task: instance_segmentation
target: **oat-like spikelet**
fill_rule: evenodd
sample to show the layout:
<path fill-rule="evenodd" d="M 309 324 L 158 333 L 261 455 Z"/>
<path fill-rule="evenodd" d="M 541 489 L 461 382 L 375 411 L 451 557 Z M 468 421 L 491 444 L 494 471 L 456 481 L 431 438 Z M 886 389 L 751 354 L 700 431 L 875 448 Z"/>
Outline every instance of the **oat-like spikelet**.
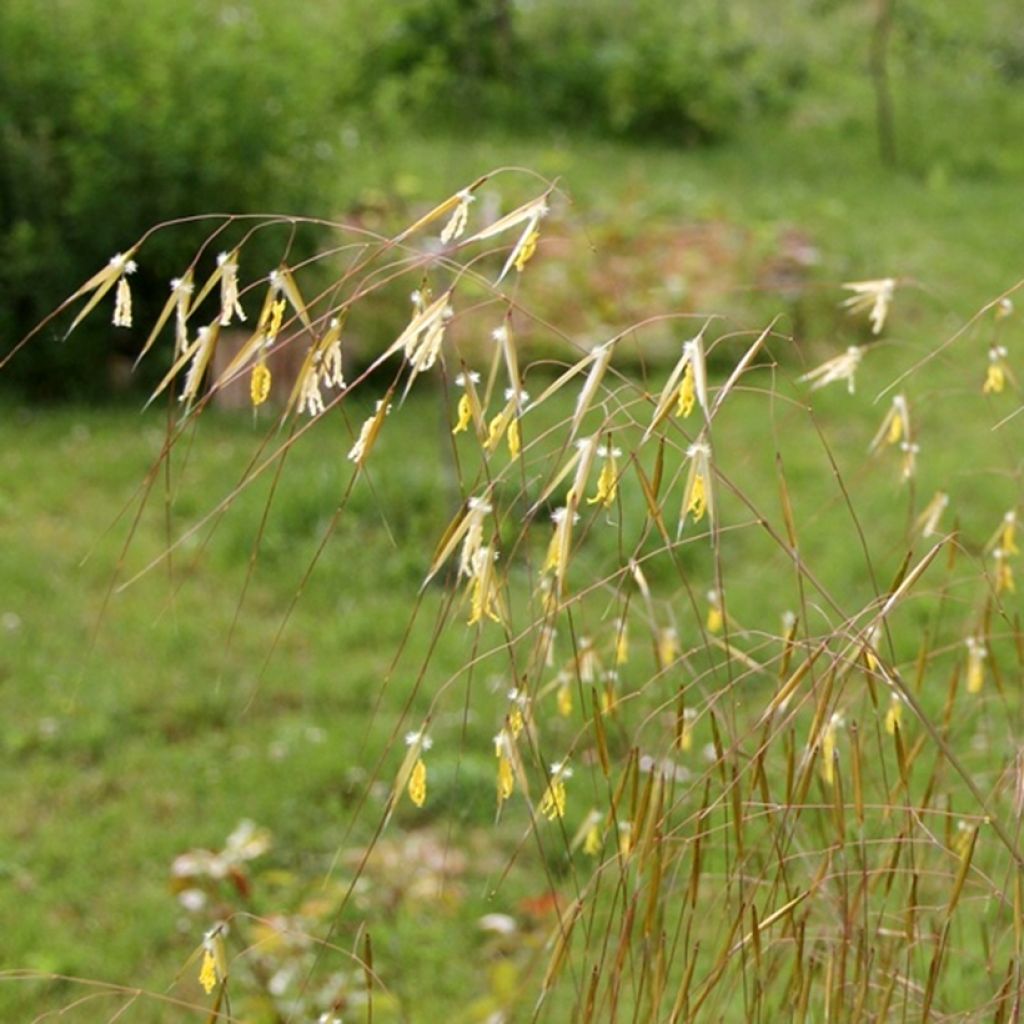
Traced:
<path fill-rule="evenodd" d="M 993 572 L 994 589 L 996 594 L 1009 593 L 1014 593 L 1016 589 L 1013 570 L 1009 555 L 1000 547 L 996 547 L 992 553 L 994 561 Z"/>
<path fill-rule="evenodd" d="M 346 457 L 360 467 L 364 465 L 378 436 L 384 420 L 391 408 L 390 402 L 385 399 L 377 401 L 374 413 L 366 419 L 362 425 L 359 435 Z"/>
<path fill-rule="evenodd" d="M 191 311 L 191 301 L 194 290 L 193 273 L 190 268 L 179 278 L 173 279 L 170 283 L 170 294 L 154 324 L 136 360 L 136 364 L 147 354 L 173 313 L 175 317 L 175 336 L 174 359 L 179 358 L 188 346 L 187 321 Z"/>
<path fill-rule="evenodd" d="M 461 237 L 465 230 L 468 220 L 469 207 L 475 198 L 469 189 L 463 189 L 455 195 L 457 202 L 450 218 L 440 233 L 440 239 L 442 243 L 446 244 Z"/>
<path fill-rule="evenodd" d="M 569 431 L 569 440 L 574 438 L 599 389 L 612 358 L 616 338 L 596 348 L 587 357 L 591 368 L 578 397 Z"/>
<path fill-rule="evenodd" d="M 692 751 L 694 727 L 697 717 L 696 709 L 688 707 L 684 709 L 678 734 L 677 745 L 682 752 L 687 752 Z"/>
<path fill-rule="evenodd" d="M 325 405 L 321 388 L 335 388 L 341 392 L 348 387 L 344 377 L 341 344 L 341 335 L 345 315 L 331 318 L 324 336 L 310 346 L 295 382 L 285 412 L 286 416 L 293 410 L 314 417 L 325 411 Z"/>
<path fill-rule="evenodd" d="M 614 652 L 614 660 L 616 667 L 628 663 L 629 659 L 629 635 L 628 622 L 624 616 L 617 619 L 616 624 L 616 628 Z"/>
<path fill-rule="evenodd" d="M 571 509 L 571 503 L 553 510 L 551 517 L 554 529 L 548 548 L 542 571 L 546 573 L 551 572 L 559 582 L 564 579 L 571 547 L 572 529 L 580 517 Z"/>
<path fill-rule="evenodd" d="M 197 398 L 203 378 L 212 358 L 219 336 L 219 322 L 215 321 L 210 324 L 200 328 L 196 339 L 182 355 L 176 366 L 180 366 L 182 362 L 188 361 L 188 369 L 179 401 L 189 406 Z M 176 373 L 176 369 L 172 368 L 170 376 Z M 162 383 L 158 392 L 164 388 Z"/>
<path fill-rule="evenodd" d="M 253 366 L 250 383 L 250 392 L 251 402 L 254 408 L 264 404 L 269 397 L 272 382 L 271 373 L 265 362 L 261 361 Z"/>
<path fill-rule="evenodd" d="M 981 691 L 984 681 L 984 663 L 987 657 L 987 650 L 982 640 L 976 637 L 968 637 L 965 642 L 967 653 L 966 686 L 968 694 L 976 694 Z"/>
<path fill-rule="evenodd" d="M 707 328 L 706 324 L 697 335 L 683 344 L 682 353 L 661 391 L 650 423 L 645 431 L 641 443 L 646 442 L 659 425 L 667 418 L 675 407 L 677 416 L 689 417 L 695 405 L 700 407 L 706 419 L 710 418 L 707 388 L 707 376 L 703 343 L 703 335 Z"/>
<path fill-rule="evenodd" d="M 202 946 L 203 954 L 198 980 L 207 995 L 211 994 L 218 984 L 227 979 L 227 955 L 224 940 L 224 925 L 220 924 L 213 928 L 204 935 Z"/>
<path fill-rule="evenodd" d="M 432 748 L 433 742 L 424 725 L 420 729 L 408 732 L 405 737 L 406 752 L 397 772 L 392 788 L 385 817 L 385 824 L 405 792 L 416 807 L 422 807 L 426 801 L 427 791 L 427 772 L 423 754 Z"/>
<path fill-rule="evenodd" d="M 134 261 L 127 261 L 117 283 L 115 299 L 115 307 L 112 321 L 114 326 L 128 328 L 132 327 L 132 297 L 128 277 L 136 268 Z"/>
<path fill-rule="evenodd" d="M 436 302 L 429 307 L 432 312 L 428 315 L 424 312 L 418 315 L 423 317 L 416 330 L 405 332 L 404 352 L 409 365 L 410 371 L 403 397 L 407 395 L 417 376 L 433 367 L 440 353 L 446 327 L 454 312 L 449 302 L 445 302 L 439 306 Z M 450 290 L 442 299 L 450 296 Z"/>
<path fill-rule="evenodd" d="M 832 786 L 835 780 L 835 756 L 837 736 L 837 732 L 844 722 L 843 716 L 837 712 L 832 714 L 823 731 L 821 742 L 821 774 L 824 781 L 827 785 Z"/>
<path fill-rule="evenodd" d="M 469 497 L 465 511 L 454 519 L 447 529 L 434 554 L 424 582 L 426 584 L 461 544 L 458 573 L 460 578 L 472 578 L 475 556 L 483 544 L 485 518 L 492 513 L 493 509 L 486 495 L 482 497 Z"/>
<path fill-rule="evenodd" d="M 663 670 L 672 665 L 679 657 L 681 652 L 678 633 L 677 629 L 672 625 L 659 630 L 657 636 L 657 657 L 659 668 Z"/>
<path fill-rule="evenodd" d="M 519 421 L 524 405 L 529 401 L 529 395 L 526 391 L 516 392 L 508 388 L 505 393 L 506 403 L 502 410 L 491 419 L 487 428 L 487 435 L 482 444 L 484 451 L 489 455 L 495 451 L 502 440 L 506 439 L 512 458 L 517 457 L 521 449 L 521 437 Z"/>
<path fill-rule="evenodd" d="M 850 395 L 855 393 L 855 376 L 863 356 L 863 349 L 858 346 L 849 346 L 846 352 L 827 361 L 820 366 L 799 377 L 798 381 L 811 383 L 812 390 L 818 389 L 834 382 L 845 381 Z"/>
<path fill-rule="evenodd" d="M 699 441 L 690 445 L 687 450 L 687 456 L 690 461 L 689 471 L 684 489 L 679 524 L 680 534 L 691 516 L 694 523 L 699 523 L 706 514 L 713 528 L 715 520 L 714 492 L 710 462 L 711 452 L 710 445 L 704 441 Z"/>
<path fill-rule="evenodd" d="M 904 442 L 909 442 L 912 438 L 908 403 L 904 395 L 900 394 L 893 397 L 892 403 L 869 447 L 870 452 L 876 452 L 884 445 L 898 445 Z"/>
<path fill-rule="evenodd" d="M 986 395 L 1003 393 L 1008 379 L 1016 383 L 1007 361 L 1008 349 L 1002 345 L 994 345 L 989 349 L 986 373 L 981 392 Z"/>
<path fill-rule="evenodd" d="M 901 477 L 903 481 L 909 480 L 916 474 L 917 461 L 917 457 L 920 451 L 920 445 L 915 442 L 904 441 L 900 444 L 901 460 Z"/>
<path fill-rule="evenodd" d="M 130 290 L 126 278 L 137 270 L 137 265 L 133 257 L 138 247 L 134 247 L 124 253 L 117 253 L 110 260 L 106 266 L 95 274 L 70 296 L 66 303 L 70 303 L 87 294 L 92 293 L 89 299 L 73 320 L 64 337 L 67 338 L 78 325 L 96 306 L 115 284 L 119 287 L 115 303 L 114 322 L 116 326 L 131 326 L 131 299 Z"/>
<path fill-rule="evenodd" d="M 843 301 L 842 306 L 852 315 L 868 311 L 873 334 L 880 334 L 884 326 L 897 281 L 892 278 L 879 279 L 845 283 L 843 287 L 855 293 Z"/>
<path fill-rule="evenodd" d="M 468 624 L 472 625 L 482 622 L 485 617 L 500 624 L 504 620 L 498 577 L 495 566 L 498 556 L 497 550 L 492 545 L 484 545 L 473 556 L 469 584 L 471 609 Z"/>
<path fill-rule="evenodd" d="M 721 595 L 717 589 L 711 589 L 706 595 L 708 603 L 708 611 L 705 625 L 706 631 L 712 634 L 716 634 L 722 631 L 724 624 L 724 616 Z"/>
<path fill-rule="evenodd" d="M 479 400 L 476 390 L 476 385 L 480 380 L 480 375 L 473 371 L 466 373 L 460 373 L 455 379 L 455 384 L 464 390 L 457 404 L 457 421 L 452 430 L 453 435 L 467 431 L 471 424 L 479 424 L 482 416 Z"/>
<path fill-rule="evenodd" d="M 588 504 L 599 504 L 605 508 L 609 508 L 614 504 L 617 494 L 619 474 L 617 460 L 623 455 L 620 448 L 600 445 L 597 449 L 597 456 L 603 460 L 602 467 L 598 478 L 596 494 L 586 500 Z"/>
<path fill-rule="evenodd" d="M 949 496 L 944 492 L 938 491 L 915 521 L 915 528 L 919 530 L 922 536 L 926 538 L 933 536 L 937 533 L 939 521 L 949 504 Z"/>
<path fill-rule="evenodd" d="M 566 812 L 567 797 L 565 781 L 572 776 L 572 770 L 564 760 L 551 765 L 548 783 L 538 808 L 540 814 L 550 821 L 554 821 L 564 817 Z"/>
<path fill-rule="evenodd" d="M 596 811 L 591 811 L 586 818 L 582 827 L 582 848 L 585 855 L 592 856 L 597 856 L 602 849 L 603 841 L 601 825 L 603 820 L 602 815 Z"/>
<path fill-rule="evenodd" d="M 497 279 L 496 284 L 502 281 L 514 266 L 521 271 L 535 250 L 539 233 L 539 223 L 549 213 L 546 194 L 521 206 L 471 237 L 468 241 L 473 242 L 489 239 L 518 226 L 524 225 L 522 232 L 510 253 L 502 270 Z"/>
<path fill-rule="evenodd" d="M 571 680 L 568 674 L 563 672 L 559 674 L 556 690 L 556 701 L 558 713 L 563 717 L 569 717 L 573 709 L 573 694 Z"/>
<path fill-rule="evenodd" d="M 506 729 L 502 729 L 494 736 L 495 753 L 498 760 L 497 775 L 497 798 L 499 807 L 510 798 L 514 791 L 516 774 L 516 750 L 513 738 Z"/>
<path fill-rule="evenodd" d="M 220 273 L 220 293 L 221 307 L 220 322 L 221 326 L 229 326 L 234 316 L 243 323 L 247 318 L 240 303 L 238 279 L 239 263 L 239 251 L 236 249 L 230 252 L 221 252 L 216 259 Z"/>
<path fill-rule="evenodd" d="M 885 718 L 885 726 L 886 732 L 890 735 L 894 735 L 897 727 L 903 728 L 902 723 L 902 716 L 904 703 L 903 698 L 899 696 L 895 691 L 890 696 L 890 701 Z"/>
<path fill-rule="evenodd" d="M 450 218 L 442 232 L 442 242 L 447 242 L 460 237 L 464 228 L 469 205 L 472 201 L 475 192 L 489 179 L 490 175 L 482 175 L 471 184 L 450 196 L 406 228 L 394 238 L 394 243 L 400 243 L 421 229 L 449 214 Z M 444 237 L 454 220 L 455 226 L 451 228 L 450 237 Z M 466 214 L 459 214 L 459 208 L 465 208 Z"/>

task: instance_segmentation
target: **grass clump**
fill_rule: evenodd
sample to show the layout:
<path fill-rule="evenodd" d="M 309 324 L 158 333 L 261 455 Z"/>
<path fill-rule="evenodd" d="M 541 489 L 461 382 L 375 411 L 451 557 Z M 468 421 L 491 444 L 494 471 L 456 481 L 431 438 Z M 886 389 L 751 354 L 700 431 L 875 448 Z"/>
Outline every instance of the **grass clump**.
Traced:
<path fill-rule="evenodd" d="M 164 600 L 150 651 L 207 650 L 203 693 L 151 703 L 146 688 L 128 677 L 77 691 L 70 716 L 62 686 L 51 693 L 58 730 L 22 725 L 12 753 L 63 787 L 72 750 L 82 774 L 107 761 L 137 802 L 146 738 L 163 729 L 166 772 L 191 779 L 164 798 L 190 809 L 161 844 L 180 901 L 177 979 L 154 967 L 138 991 L 103 985 L 104 1015 L 246 1019 L 430 1019 L 423 992 L 464 1020 L 930 1019 L 1010 1018 L 1020 970 L 1020 634 L 1015 571 L 1019 558 L 1012 283 L 933 337 L 912 327 L 947 319 L 917 278 L 882 268 L 831 283 L 829 309 L 846 301 L 851 337 L 810 348 L 780 319 L 746 329 L 713 314 L 667 313 L 580 340 L 532 311 L 530 283 L 556 257 L 564 197 L 556 182 L 498 171 L 468 183 L 391 235 L 333 225 L 339 237 L 322 259 L 338 269 L 329 288 L 313 292 L 287 256 L 263 278 L 240 273 L 237 303 L 224 266 L 245 261 L 249 222 L 229 217 L 216 227 L 238 236 L 225 261 L 202 249 L 178 277 L 196 284 L 145 347 L 162 365 L 154 395 L 165 429 L 136 438 L 123 480 L 142 480 L 128 514 L 128 544 L 105 538 L 90 565 L 118 563 L 116 586 Z M 145 264 L 145 243 L 104 268 L 56 313 L 69 322 L 92 301 L 130 323 L 128 259 Z M 385 288 L 412 294 L 395 335 L 355 363 L 346 342 Z M 79 995 L 66 975 L 105 973 L 80 950 L 63 950 L 69 961 L 29 964 L 25 992 L 67 1008 Z M 257 434 L 217 412 L 216 397 L 236 380 L 249 381 Z M 275 821 L 276 847 L 257 826 L 197 832 L 200 807 L 219 822 L 244 801 L 247 818 Z M 79 452 L 97 442 L 64 424 L 36 424 Z M 198 730 L 225 755 L 194 772 Z M 214 359 L 241 306 L 247 318 L 233 353 Z M 142 626 L 114 599 L 108 613 L 129 636 Z M 650 359 L 649 337 L 670 335 L 670 359 Z M 442 970 L 420 948 L 433 941 L 451 951 Z M 96 634 L 92 667 L 110 642 L 109 626 Z M 292 380 L 274 360 L 298 348 Z M 484 217 L 488 194 L 505 205 Z"/>

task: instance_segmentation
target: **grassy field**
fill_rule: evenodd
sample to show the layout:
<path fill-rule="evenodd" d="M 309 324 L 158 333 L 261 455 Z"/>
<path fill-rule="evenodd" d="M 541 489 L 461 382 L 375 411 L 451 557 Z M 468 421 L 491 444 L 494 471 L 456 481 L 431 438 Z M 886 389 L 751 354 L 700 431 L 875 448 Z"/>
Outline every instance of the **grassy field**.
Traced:
<path fill-rule="evenodd" d="M 565 821 L 532 825 L 528 807 L 514 799 L 495 822 L 494 751 L 519 650 L 495 625 L 467 629 L 465 601 L 442 582 L 420 589 L 437 542 L 465 494 L 478 493 L 484 466 L 470 440 L 451 440 L 452 403 L 426 383 L 389 416 L 364 477 L 344 458 L 378 389 L 376 379 L 358 390 L 219 511 L 256 452 L 282 444 L 270 415 L 205 413 L 162 462 L 164 410 L 4 407 L 0 425 L 0 675 L 7 698 L 0 733 L 6 811 L 0 829 L 3 968 L 33 972 L 0 983 L 2 1016 L 22 1021 L 69 1006 L 69 1020 L 130 1020 L 205 1019 L 195 954 L 219 909 L 240 915 L 232 939 L 250 947 L 251 995 L 239 1020 L 316 1019 L 318 990 L 344 991 L 343 1020 L 365 1018 L 365 930 L 373 937 L 374 1020 L 530 1021 L 550 957 L 555 908 L 590 890 L 592 864 L 571 841 L 609 794 L 585 738 L 591 722 L 582 685 L 567 716 L 556 713 L 550 672 L 537 682 L 538 762 L 576 752 Z M 986 688 L 945 722 L 943 737 L 1013 834 L 1013 760 L 1021 734 L 1018 604 L 1012 592 L 994 596 L 985 542 L 1021 497 L 1016 421 L 993 430 L 1019 404 L 1015 382 L 1001 395 L 982 395 L 994 316 L 959 329 L 1018 279 L 1012 182 L 887 175 L 855 141 L 770 139 L 696 154 L 583 144 L 413 142 L 366 160 L 367 183 L 412 212 L 496 166 L 518 164 L 558 178 L 574 201 L 557 228 L 573 244 L 540 247 L 533 307 L 593 339 L 655 312 L 724 313 L 726 328 L 708 358 L 714 388 L 775 312 L 783 315 L 766 353 L 714 419 L 722 531 L 714 546 L 689 537 L 669 554 L 651 524 L 635 465 L 654 475 L 654 445 L 629 456 L 615 509 L 584 512 L 570 583 L 583 596 L 560 628 L 560 660 L 590 631 L 605 644 L 629 557 L 641 558 L 664 624 L 675 623 L 686 654 L 687 705 L 700 709 L 692 749 L 676 757 L 679 779 L 663 832 L 680 840 L 664 914 L 677 913 L 692 865 L 685 828 L 702 817 L 703 786 L 759 764 L 753 721 L 774 693 L 782 612 L 798 611 L 806 641 L 832 632 L 836 650 L 865 623 L 911 550 L 913 564 L 930 548 L 912 525 L 937 490 L 951 495 L 943 529 L 959 528 L 956 562 L 943 551 L 910 598 L 892 613 L 877 645 L 939 723 L 963 661 L 963 637 L 981 620 L 992 640 Z M 936 949 L 948 949 L 932 1011 L 965 1018 L 998 991 L 1018 940 L 1002 895 L 1012 887 L 1013 866 L 962 780 L 906 711 L 904 756 L 882 726 L 889 698 L 868 680 L 817 676 L 796 728 L 781 734 L 763 776 L 774 794 L 792 791 L 784 750 L 808 741 L 811 717 L 833 699 L 861 728 L 868 812 L 858 831 L 848 788 L 845 825 L 834 826 L 833 793 L 816 773 L 803 794 L 808 811 L 785 861 L 799 878 L 821 872 L 805 923 L 811 1019 L 854 1019 L 862 982 L 855 936 L 846 968 L 827 955 L 826 921 L 860 913 L 844 884 L 862 871 L 876 925 L 874 955 L 900 983 L 885 1006 L 918 1014 Z M 777 908 L 801 883 L 774 875 L 771 817 L 744 780 L 747 857 L 732 847 L 735 807 L 716 798 L 703 882 L 709 915 L 697 932 L 696 980 L 711 978 L 745 885 L 769 887 Z M 526 607 L 552 527 L 529 507 L 564 455 L 555 440 L 572 411 L 572 388 L 524 418 L 523 473 L 502 456 L 496 492 L 515 608 Z M 628 790 L 630 749 L 658 756 L 670 750 L 679 665 L 666 674 L 638 635 L 607 738 Z M 620 940 L 618 916 L 633 878 L 627 865 L 588 911 L 584 952 L 542 1009 L 546 1019 L 581 1019 L 589 965 L 605 964 L 601 936 L 632 952 L 622 1014 L 644 1005 L 644 952 Z M 854 397 L 840 383 L 811 394 L 794 376 L 869 336 L 864 322 L 839 311 L 843 280 L 900 278 L 885 334 L 867 351 Z M 707 1019 L 770 1019 L 787 1002 L 792 932 L 707 991 Z M 204 906 L 189 911 L 172 891 L 171 862 L 188 850 L 218 850 L 243 818 L 269 829 L 273 845 L 209 888 Z M 624 344 L 612 401 L 631 423 L 616 438 L 632 454 L 666 365 L 649 356 L 643 331 Z M 891 400 L 875 396 L 920 361 L 905 385 L 921 450 L 915 479 L 901 484 L 897 452 L 866 452 Z M 408 732 L 430 719 L 429 798 L 421 810 L 404 800 L 376 839 Z M 944 919 L 959 819 L 981 827 L 961 917 Z M 762 672 L 723 652 L 701 627 L 708 588 L 724 585 L 732 641 Z M 674 536 L 685 444 L 673 435 L 667 447 L 665 516 Z M 818 591 L 764 526 L 785 537 L 779 477 L 786 479 L 801 559 Z M 680 280 L 661 280 L 662 247 L 689 252 Z M 794 245 L 815 250 L 792 287 L 783 281 Z M 480 926 L 484 914 L 514 919 L 513 935 Z M 534 396 L 553 374 L 545 365 L 525 372 Z M 899 953 L 885 945 L 901 927 L 913 937 Z M 1019 328 L 1011 316 L 999 336 L 1012 350 Z M 615 280 L 633 282 L 642 294 L 615 295 Z M 884 998 L 864 981 L 863 1010 Z M 675 962 L 664 1017 L 683 973 Z M 905 841 L 910 859 L 883 870 Z"/>

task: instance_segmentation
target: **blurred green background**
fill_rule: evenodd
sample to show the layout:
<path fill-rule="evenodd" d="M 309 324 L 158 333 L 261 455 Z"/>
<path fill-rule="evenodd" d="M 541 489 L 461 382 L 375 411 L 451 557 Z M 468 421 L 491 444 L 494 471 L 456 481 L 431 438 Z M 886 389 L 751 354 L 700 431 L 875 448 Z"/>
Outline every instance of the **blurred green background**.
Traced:
<path fill-rule="evenodd" d="M 0 11 L 0 349 L 4 353 L 76 286 L 154 223 L 209 212 L 279 212 L 352 219 L 386 230 L 499 159 L 562 175 L 570 192 L 583 192 L 583 214 L 604 199 L 603 223 L 616 229 L 718 217 L 763 233 L 765 220 L 802 209 L 744 210 L 744 191 L 793 193 L 815 163 L 821 184 L 865 183 L 849 221 L 878 218 L 875 202 L 883 188 L 929 188 L 937 195 L 1014 179 L 1024 172 L 1024 23 L 1011 0 L 972 5 L 905 0 L 795 0 L 783 9 L 753 0 L 630 0 L 377 0 L 311 1 L 285 9 L 271 1 L 177 3 L 74 0 L 8 0 Z M 80 329 L 73 345 L 58 343 L 66 323 L 55 324 L 6 368 L 0 386 L 33 398 L 106 397 L 118 362 L 134 356 L 138 342 L 111 334 L 98 319 Z M 145 265 L 135 283 L 140 322 L 162 306 L 167 287 L 208 231 L 208 223 L 159 235 L 147 245 Z M 700 172 L 720 159 L 733 170 L 737 189 L 710 194 Z M 249 246 L 250 263 L 276 264 L 286 239 L 271 232 Z M 310 253 L 323 239 L 300 232 L 290 251 L 294 261 Z M 900 227 L 879 221 L 875 234 Z M 608 218 L 628 198 L 626 213 Z"/>
<path fill-rule="evenodd" d="M 0 6 L 0 358 L 84 280 L 156 222 L 211 212 L 302 213 L 392 233 L 480 174 L 510 164 L 557 176 L 572 200 L 526 278 L 530 306 L 581 340 L 602 339 L 651 313 L 722 313 L 724 329 L 758 329 L 778 312 L 798 345 L 773 344 L 772 355 L 794 371 L 869 338 L 865 324 L 840 311 L 840 281 L 895 275 L 906 280 L 855 403 L 839 388 L 816 403 L 864 520 L 896 523 L 869 538 L 881 579 L 900 564 L 905 523 L 943 486 L 977 549 L 1020 494 L 1016 451 L 990 428 L 1016 407 L 1016 396 L 980 397 L 990 331 L 969 333 L 955 359 L 934 360 L 918 387 L 916 421 L 927 442 L 917 491 L 902 490 L 864 454 L 883 412 L 873 394 L 1020 277 L 1020 185 L 1024 167 L 1024 23 L 1011 0 L 975 5 L 904 0 L 795 0 L 784 7 L 751 0 L 434 0 L 195 3 L 8 0 Z M 244 469 L 271 422 L 212 410 L 154 479 L 167 424 L 164 410 L 138 411 L 165 361 L 125 374 L 176 276 L 209 232 L 208 222 L 155 235 L 134 278 L 137 329 L 114 333 L 103 307 L 62 342 L 69 317 L 47 326 L 0 372 L 0 778 L 7 803 L 0 834 L 3 965 L 168 991 L 217 905 L 287 917 L 288 927 L 324 936 L 346 885 L 380 815 L 401 730 L 423 719 L 436 681 L 459 677 L 439 723 L 426 813 L 404 806 L 368 886 L 340 920 L 336 941 L 354 950 L 362 920 L 372 920 L 382 976 L 393 989 L 377 1019 L 483 1021 L 537 982 L 537 950 L 551 928 L 543 897 L 571 871 L 560 847 L 523 844 L 524 815 L 494 823 L 492 734 L 505 698 L 486 663 L 467 683 L 457 673 L 478 650 L 461 622 L 434 637 L 444 600 L 434 591 L 413 616 L 425 564 L 458 499 L 447 412 L 423 383 L 381 437 L 382 473 L 357 490 L 335 529 L 330 522 L 351 473 L 343 457 L 370 399 L 359 393 L 289 456 L 253 566 L 249 562 L 270 493 L 269 474 L 124 594 L 112 592 L 209 512 Z M 872 598 L 871 572 L 850 523 L 829 514 L 842 505 L 813 425 L 781 401 L 778 419 L 809 558 L 855 606 Z M 167 880 L 172 859 L 190 848 L 220 849 L 242 816 L 271 828 L 276 842 L 243 891 L 218 892 L 198 911 L 177 903 Z M 765 440 L 765 394 L 736 395 L 731 472 L 768 507 L 778 486 Z M 243 279 L 331 244 L 330 234 L 281 227 L 247 243 Z M 83 992 L 70 982 L 0 982 L 0 1009 L 13 1021 L 71 1005 Z M 763 612 L 765 551 L 756 544 L 728 566 L 739 619 Z M 392 338 L 409 314 L 404 295 L 357 323 L 351 370 Z M 259 933 L 290 1000 L 313 953 Z M 481 913 L 513 913 L 521 929 L 513 957 L 477 928 Z M 284 628 L 283 619 L 323 536 L 327 550 Z M 72 1020 L 109 1020 L 122 996 L 68 1013 Z M 142 1000 L 121 1020 L 170 1020 L 161 1004 Z M 202 1003 L 190 964 L 179 992 Z M 269 997 L 251 1019 L 284 1019 Z M 710 583 L 712 567 L 700 552 L 689 568 Z M 608 572 L 615 553 L 607 540 L 593 563 Z M 405 848 L 409 836 L 431 836 L 438 849 Z M 311 1018 L 328 1004 L 311 993 L 301 1007 Z M 359 1006 L 355 973 L 336 982 Z M 408 878 L 409 863 L 426 864 L 426 881 Z M 154 488 L 136 523 L 142 481 Z M 944 445 L 952 419 L 966 441 Z M 976 749 L 978 772 L 997 771 Z M 429 650 L 431 679 L 417 686 Z"/>

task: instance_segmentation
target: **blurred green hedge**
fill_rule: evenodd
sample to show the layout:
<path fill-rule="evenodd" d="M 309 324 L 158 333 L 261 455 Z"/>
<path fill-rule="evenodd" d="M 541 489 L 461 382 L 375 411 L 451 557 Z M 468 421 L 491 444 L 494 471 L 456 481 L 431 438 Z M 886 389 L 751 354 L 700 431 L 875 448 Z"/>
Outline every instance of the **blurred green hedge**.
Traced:
<path fill-rule="evenodd" d="M 66 295 L 154 223 L 205 212 L 288 212 L 330 216 L 344 210 L 361 188 L 360 155 L 379 138 L 394 146 L 408 132 L 589 133 L 689 146 L 723 140 L 750 121 L 794 108 L 806 131 L 827 124 L 870 133 L 874 108 L 866 64 L 875 4 L 866 0 L 797 0 L 784 11 L 758 0 L 315 0 L 283 6 L 278 0 L 148 0 L 5 0 L 0 6 L 0 358 Z M 1020 169 L 1022 147 L 992 144 L 1023 131 L 1024 28 L 1013 0 L 995 0 L 981 9 L 903 0 L 897 6 L 892 49 L 898 147 L 914 172 L 988 174 Z M 0 384 L 33 397 L 88 396 L 107 392 L 109 362 L 130 356 L 99 313 L 66 344 L 59 340 L 67 321 L 53 324 L 0 374 Z M 190 255 L 209 231 L 208 223 L 149 241 L 134 286 L 140 322 L 155 314 Z M 289 241 L 287 227 L 246 246 L 245 280 L 276 264 L 287 244 L 294 259 L 317 243 L 308 233 Z"/>
<path fill-rule="evenodd" d="M 135 241 L 146 228 L 168 219 L 205 212 L 322 211 L 333 169 L 343 160 L 339 99 L 351 92 L 354 38 L 328 4 L 311 0 L 285 8 L 275 3 L 135 3 L 124 0 L 5 0 L 0 9 L 0 305 L 3 315 L 1 353 L 112 256 Z M 125 340 L 98 311 L 66 344 L 57 339 L 69 322 L 58 323 L 9 364 L 2 381 L 36 397 L 86 396 L 107 388 L 105 365 Z M 140 271 L 133 280 L 139 320 L 163 304 L 169 282 L 212 227 L 202 225 L 147 243 Z M 266 267 L 275 266 L 284 243 L 281 234 L 266 239 Z M 246 248 L 255 257 L 263 242 Z"/>

